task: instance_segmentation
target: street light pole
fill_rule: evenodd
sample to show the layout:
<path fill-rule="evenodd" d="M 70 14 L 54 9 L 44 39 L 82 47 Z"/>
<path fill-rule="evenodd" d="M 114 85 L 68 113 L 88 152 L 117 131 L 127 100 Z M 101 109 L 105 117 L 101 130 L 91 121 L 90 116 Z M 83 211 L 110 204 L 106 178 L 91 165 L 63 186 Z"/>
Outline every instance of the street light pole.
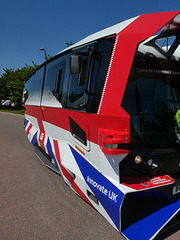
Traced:
<path fill-rule="evenodd" d="M 40 48 L 41 51 L 45 51 L 45 62 L 47 60 L 46 49 L 42 48 Z"/>

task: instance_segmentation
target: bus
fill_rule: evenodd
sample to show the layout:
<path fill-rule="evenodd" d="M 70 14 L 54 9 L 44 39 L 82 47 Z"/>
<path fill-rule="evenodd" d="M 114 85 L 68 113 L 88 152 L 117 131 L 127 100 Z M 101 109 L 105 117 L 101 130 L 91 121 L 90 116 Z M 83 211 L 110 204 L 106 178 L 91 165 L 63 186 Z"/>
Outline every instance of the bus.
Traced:
<path fill-rule="evenodd" d="M 153 239 L 180 211 L 180 11 L 148 14 L 137 16 L 91 35 L 62 51 L 52 58 L 42 64 L 28 79 L 24 84 L 23 97 L 25 112 L 25 131 L 29 140 L 34 146 L 35 152 L 46 166 L 60 174 L 68 186 L 95 209 L 118 231 L 128 239 Z"/>

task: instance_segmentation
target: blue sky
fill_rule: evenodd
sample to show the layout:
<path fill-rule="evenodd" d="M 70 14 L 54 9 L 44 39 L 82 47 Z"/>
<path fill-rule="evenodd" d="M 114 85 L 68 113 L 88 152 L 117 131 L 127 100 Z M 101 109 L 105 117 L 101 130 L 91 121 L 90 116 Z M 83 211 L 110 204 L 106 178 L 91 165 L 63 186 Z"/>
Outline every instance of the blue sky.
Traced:
<path fill-rule="evenodd" d="M 147 13 L 180 10 L 180 4 L 179 0 L 89 0 L 68 0 L 64 1 L 60 0 L 0 0 L 0 74 L 3 74 L 3 68 L 20 68 L 33 61 L 37 64 L 41 64 L 44 60 L 44 52 L 39 50 L 41 47 L 45 48 L 48 54 L 53 56 L 66 47 L 65 42 L 71 41 L 75 43 L 85 37 L 93 33 L 135 16 Z"/>

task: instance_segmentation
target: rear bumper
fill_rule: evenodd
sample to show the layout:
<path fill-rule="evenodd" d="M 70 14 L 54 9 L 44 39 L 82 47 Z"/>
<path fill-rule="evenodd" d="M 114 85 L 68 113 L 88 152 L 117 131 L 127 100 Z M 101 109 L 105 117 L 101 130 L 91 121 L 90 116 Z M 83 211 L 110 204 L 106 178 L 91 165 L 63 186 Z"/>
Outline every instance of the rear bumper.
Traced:
<path fill-rule="evenodd" d="M 165 227 L 168 222 L 178 214 L 180 213 L 180 194 L 167 201 L 160 206 L 156 206 L 156 209 L 152 210 L 148 215 L 140 217 L 142 218 L 127 227 L 125 225 L 127 225 L 127 222 L 125 222 L 126 217 L 125 216 L 123 212 L 123 207 L 122 210 L 122 233 L 127 239 L 140 240 L 138 239 L 144 240 L 148 239 L 146 240 L 152 239 Z M 148 198 L 147 204 L 150 202 Z M 161 202 L 159 199 L 159 204 Z M 123 223 L 124 224 L 124 230 L 123 227 Z M 145 211 L 144 210 L 144 215 L 145 215 Z M 156 201 L 156 205 L 157 203 L 158 201 Z M 151 205 L 153 204 L 151 201 Z M 143 205 L 142 208 L 144 207 Z"/>

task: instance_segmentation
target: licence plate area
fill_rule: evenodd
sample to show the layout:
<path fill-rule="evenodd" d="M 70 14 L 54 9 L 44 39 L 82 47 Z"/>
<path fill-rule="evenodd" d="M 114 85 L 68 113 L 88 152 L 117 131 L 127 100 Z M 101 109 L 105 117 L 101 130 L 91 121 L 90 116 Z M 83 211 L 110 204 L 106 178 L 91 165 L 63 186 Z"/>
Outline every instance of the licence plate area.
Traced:
<path fill-rule="evenodd" d="M 172 194 L 174 195 L 178 193 L 180 193 L 180 182 L 178 185 L 177 183 L 174 187 L 173 185 Z"/>

